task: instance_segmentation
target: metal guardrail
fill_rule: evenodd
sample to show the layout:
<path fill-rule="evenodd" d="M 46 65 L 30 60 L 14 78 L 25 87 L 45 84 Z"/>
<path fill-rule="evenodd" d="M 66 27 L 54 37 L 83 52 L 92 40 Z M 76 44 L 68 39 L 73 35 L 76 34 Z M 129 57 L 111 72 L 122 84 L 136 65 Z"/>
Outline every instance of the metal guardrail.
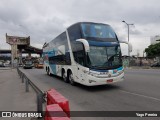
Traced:
<path fill-rule="evenodd" d="M 29 92 L 29 85 L 32 87 L 37 94 L 37 111 L 39 114 L 40 112 L 42 116 L 44 116 L 43 113 L 43 103 L 46 102 L 45 95 L 46 97 L 46 93 L 42 92 L 28 77 L 21 71 L 20 70 L 17 66 L 17 71 L 19 75 L 22 80 L 22 83 L 26 82 L 25 83 L 25 91 L 28 92 Z"/>

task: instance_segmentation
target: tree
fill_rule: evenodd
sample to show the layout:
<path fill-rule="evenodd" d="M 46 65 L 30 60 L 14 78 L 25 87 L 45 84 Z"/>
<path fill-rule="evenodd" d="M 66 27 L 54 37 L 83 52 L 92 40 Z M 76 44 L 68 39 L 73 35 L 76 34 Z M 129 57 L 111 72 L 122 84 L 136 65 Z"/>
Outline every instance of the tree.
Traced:
<path fill-rule="evenodd" d="M 153 57 L 160 56 L 160 42 L 158 43 L 153 45 L 147 46 L 149 47 L 145 49 L 145 51 L 147 55 L 147 57 Z"/>

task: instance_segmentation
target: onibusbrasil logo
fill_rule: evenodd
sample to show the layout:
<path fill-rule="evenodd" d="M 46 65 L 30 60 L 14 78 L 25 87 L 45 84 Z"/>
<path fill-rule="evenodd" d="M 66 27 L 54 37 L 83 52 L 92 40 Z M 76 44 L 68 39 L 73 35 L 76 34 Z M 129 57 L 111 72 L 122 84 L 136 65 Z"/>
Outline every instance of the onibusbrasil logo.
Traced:
<path fill-rule="evenodd" d="M 33 117 L 37 118 L 38 117 L 42 117 L 42 113 L 32 112 L 2 112 L 1 114 L 3 115 L 0 117 Z"/>

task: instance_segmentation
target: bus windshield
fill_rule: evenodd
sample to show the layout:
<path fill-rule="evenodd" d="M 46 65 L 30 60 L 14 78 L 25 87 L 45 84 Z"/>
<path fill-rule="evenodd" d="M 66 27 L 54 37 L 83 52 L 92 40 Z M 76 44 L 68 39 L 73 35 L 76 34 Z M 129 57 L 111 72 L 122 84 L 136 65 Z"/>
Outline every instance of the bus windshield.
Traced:
<path fill-rule="evenodd" d="M 105 69 L 107 69 L 108 67 L 108 69 L 117 67 L 122 66 L 121 53 L 120 46 L 106 47 L 90 46 L 90 52 L 88 52 L 88 58 L 87 56 L 88 60 L 87 59 L 88 63 L 87 63 L 90 68 Z"/>
<path fill-rule="evenodd" d="M 89 38 L 87 37 L 94 38 L 100 38 L 104 39 L 105 38 L 116 38 L 116 37 L 115 33 L 109 25 L 99 24 L 84 23 L 81 24 L 82 32 L 83 36 Z"/>

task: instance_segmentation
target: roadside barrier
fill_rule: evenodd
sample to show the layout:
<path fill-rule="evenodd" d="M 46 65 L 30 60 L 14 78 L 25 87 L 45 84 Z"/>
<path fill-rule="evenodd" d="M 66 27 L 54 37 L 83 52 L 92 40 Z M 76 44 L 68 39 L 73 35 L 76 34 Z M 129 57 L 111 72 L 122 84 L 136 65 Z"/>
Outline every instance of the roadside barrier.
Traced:
<path fill-rule="evenodd" d="M 17 66 L 17 71 L 19 75 L 22 80 L 22 84 L 23 83 L 25 82 L 25 91 L 28 92 L 29 92 L 29 85 L 32 87 L 37 94 L 37 111 L 39 114 L 40 112 L 42 116 L 44 116 L 43 111 L 43 103 L 46 102 L 45 98 L 46 94 L 39 89 L 25 74 L 21 71 L 20 70 Z"/>
<path fill-rule="evenodd" d="M 41 91 L 25 74 L 17 67 L 17 71 L 19 75 L 22 80 L 22 83 L 25 83 L 25 91 L 28 92 L 29 92 L 29 84 L 32 87 L 37 94 L 37 112 L 41 114 L 44 118 L 44 120 L 70 120 L 70 114 L 69 103 L 68 99 L 67 99 L 59 93 L 54 89 L 51 89 L 47 91 L 47 94 L 46 93 Z M 43 110 L 43 103 L 45 102 L 47 101 L 46 111 L 45 112 L 45 117 L 44 117 Z M 46 99 L 46 94 L 47 96 L 47 100 Z"/>
<path fill-rule="evenodd" d="M 61 107 L 57 104 L 50 104 L 52 105 L 47 105 L 46 110 L 45 116 L 45 120 L 70 120 L 70 117 L 69 119 L 66 113 L 65 113 Z"/>
<path fill-rule="evenodd" d="M 56 104 L 58 104 L 63 110 L 67 115 L 69 118 L 70 116 L 69 102 L 68 99 L 67 99 L 59 93 L 54 89 L 49 89 L 51 90 L 47 91 L 47 105 Z"/>

